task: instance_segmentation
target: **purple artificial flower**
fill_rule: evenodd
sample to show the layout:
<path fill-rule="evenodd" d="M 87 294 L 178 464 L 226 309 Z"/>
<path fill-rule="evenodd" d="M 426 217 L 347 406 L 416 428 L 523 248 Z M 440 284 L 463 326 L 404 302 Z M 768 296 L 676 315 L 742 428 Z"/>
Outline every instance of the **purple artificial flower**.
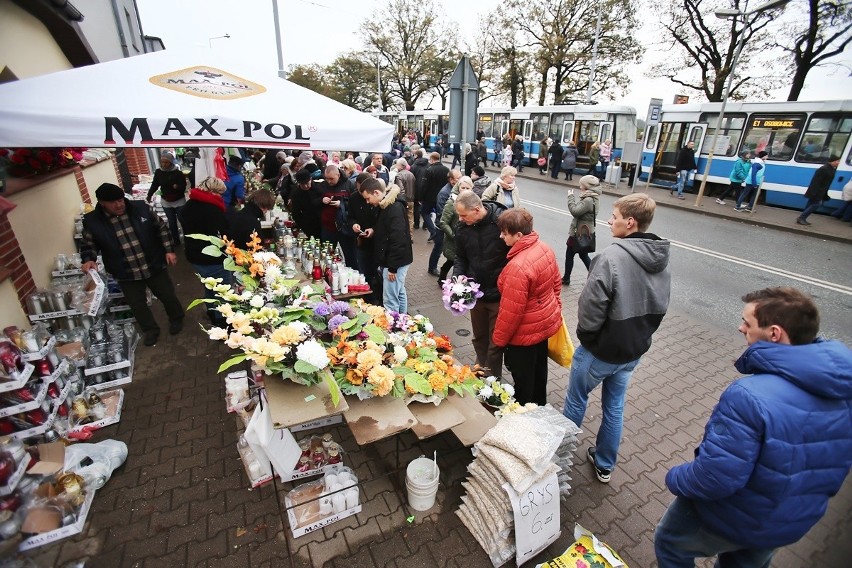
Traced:
<path fill-rule="evenodd" d="M 330 306 L 324 303 L 320 303 L 314 308 L 313 312 L 316 316 L 325 317 L 331 314 Z"/>
<path fill-rule="evenodd" d="M 330 306 L 331 313 L 336 314 L 347 314 L 350 307 L 348 303 L 343 301 L 334 301 Z"/>
<path fill-rule="evenodd" d="M 343 315 L 338 315 L 332 316 L 328 323 L 328 330 L 332 331 L 336 330 L 339 326 L 349 321 L 349 318 Z"/>

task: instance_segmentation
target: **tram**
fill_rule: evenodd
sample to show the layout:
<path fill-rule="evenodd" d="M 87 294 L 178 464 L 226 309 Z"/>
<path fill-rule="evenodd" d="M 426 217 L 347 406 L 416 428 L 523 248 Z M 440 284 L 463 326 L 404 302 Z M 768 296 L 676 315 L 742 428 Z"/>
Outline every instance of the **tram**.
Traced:
<path fill-rule="evenodd" d="M 826 210 L 840 206 L 842 188 L 852 176 L 852 100 L 831 101 L 757 102 L 727 102 L 721 130 L 716 138 L 714 154 L 707 180 L 709 191 L 729 185 L 729 175 L 740 152 L 748 149 L 753 155 L 764 150 L 769 153 L 766 159 L 766 170 L 762 191 L 766 204 L 802 210 L 806 204 L 805 192 L 815 170 L 828 161 L 830 155 L 841 156 L 841 161 L 831 185 Z M 678 152 L 689 140 L 695 143 L 697 167 L 692 185 L 696 191 L 703 178 L 722 103 L 699 104 L 667 105 L 662 106 L 659 124 L 648 126 L 644 135 L 641 179 L 647 181 L 650 170 L 650 183 L 673 187 L 678 177 L 675 165 Z"/>
<path fill-rule="evenodd" d="M 613 147 L 612 161 L 620 157 L 623 142 L 637 140 L 636 111 L 633 107 L 618 105 L 556 105 L 552 106 L 503 107 L 478 108 L 477 131 L 484 135 L 490 161 L 494 157 L 493 144 L 495 137 L 523 135 L 526 163 L 534 164 L 538 157 L 540 141 L 546 137 L 557 140 L 564 146 L 571 140 L 575 143 L 579 151 L 578 169 L 589 169 L 588 151 L 593 143 L 611 139 Z M 395 126 L 398 133 L 414 128 L 428 138 L 430 148 L 436 141 L 438 136 L 446 134 L 448 130 L 449 116 L 447 111 L 415 110 L 396 113 L 374 111 L 373 115 Z"/>

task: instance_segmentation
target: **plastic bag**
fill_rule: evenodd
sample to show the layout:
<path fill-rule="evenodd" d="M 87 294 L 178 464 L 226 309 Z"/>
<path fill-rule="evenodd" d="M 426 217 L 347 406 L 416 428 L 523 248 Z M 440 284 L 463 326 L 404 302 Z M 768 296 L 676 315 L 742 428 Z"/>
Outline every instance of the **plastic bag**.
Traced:
<path fill-rule="evenodd" d="M 551 561 L 536 565 L 536 568 L 546 568 L 590 566 L 595 566 L 599 568 L 627 568 L 627 566 L 617 553 L 605 543 L 597 539 L 595 535 L 580 525 L 575 523 L 574 537 L 575 541 L 563 554 Z"/>
<path fill-rule="evenodd" d="M 566 368 L 570 368 L 574 352 L 574 347 L 568 331 L 563 317 L 562 325 L 553 336 L 548 339 L 548 357 L 561 366 Z"/>

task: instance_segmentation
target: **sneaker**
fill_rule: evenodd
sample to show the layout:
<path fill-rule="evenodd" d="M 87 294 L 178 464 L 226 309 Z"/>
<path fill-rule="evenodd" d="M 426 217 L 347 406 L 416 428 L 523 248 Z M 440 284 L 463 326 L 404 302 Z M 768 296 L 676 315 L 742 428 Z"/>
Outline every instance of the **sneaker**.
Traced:
<path fill-rule="evenodd" d="M 438 273 L 437 269 L 431 268 L 433 269 L 428 269 L 428 274 L 434 276 L 439 276 L 439 271 Z"/>
<path fill-rule="evenodd" d="M 718 204 L 722 205 L 726 205 L 726 203 L 724 200 L 717 198 L 716 197 L 715 202 Z"/>
<path fill-rule="evenodd" d="M 797 218 L 796 221 L 797 224 L 807 226 L 813 225 L 811 223 L 803 219 L 799 218 Z"/>
<path fill-rule="evenodd" d="M 169 325 L 169 335 L 175 335 L 181 332 L 183 328 L 183 319 L 171 321 Z"/>
<path fill-rule="evenodd" d="M 740 212 L 744 211 L 744 208 L 740 207 L 741 206 L 734 205 L 733 209 L 738 212 Z"/>
<path fill-rule="evenodd" d="M 603 483 L 609 483 L 611 476 L 611 470 L 601 469 L 596 465 L 595 456 L 596 451 L 594 447 L 589 447 L 587 450 L 587 455 L 595 471 L 596 476 L 599 481 Z"/>
<path fill-rule="evenodd" d="M 157 342 L 159 335 L 159 331 L 150 331 L 145 333 L 144 342 L 144 346 L 154 346 Z"/>
<path fill-rule="evenodd" d="M 686 197 L 682 195 L 678 195 L 677 198 L 681 200 L 684 200 L 685 198 Z"/>
<path fill-rule="evenodd" d="M 750 207 L 747 206 L 740 209 L 743 212 L 747 212 L 747 213 L 752 211 Z"/>
<path fill-rule="evenodd" d="M 570 286 L 570 281 L 565 279 L 562 279 L 561 282 L 563 286 Z"/>

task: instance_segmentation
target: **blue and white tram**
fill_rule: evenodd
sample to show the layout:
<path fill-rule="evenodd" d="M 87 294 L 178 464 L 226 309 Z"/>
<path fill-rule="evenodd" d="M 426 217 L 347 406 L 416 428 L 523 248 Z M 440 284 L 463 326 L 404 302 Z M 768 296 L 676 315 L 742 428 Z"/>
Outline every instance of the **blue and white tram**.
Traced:
<path fill-rule="evenodd" d="M 748 150 L 754 155 L 763 149 L 769 153 L 763 187 L 766 204 L 803 210 L 807 200 L 804 194 L 815 170 L 827 161 L 830 155 L 841 156 L 841 161 L 829 191 L 828 210 L 838 206 L 842 188 L 852 176 L 852 100 L 808 102 L 728 102 L 708 178 L 708 188 L 728 185 L 733 165 L 741 151 Z M 675 166 L 678 151 L 689 141 L 694 141 L 698 160 L 694 186 L 696 190 L 702 179 L 722 103 L 663 105 L 660 124 L 646 127 L 642 157 L 643 179 L 647 179 L 647 172 L 651 169 L 651 182 L 663 185 L 674 185 L 677 177 Z"/>
<path fill-rule="evenodd" d="M 588 151 L 594 142 L 612 141 L 613 149 L 612 161 L 621 156 L 623 142 L 636 140 L 636 111 L 633 107 L 618 105 L 557 105 L 553 106 L 532 106 L 511 108 L 479 108 L 477 131 L 484 134 L 489 154 L 489 160 L 493 159 L 493 142 L 496 137 L 523 135 L 525 154 L 527 163 L 534 163 L 539 156 L 539 145 L 541 140 L 547 137 L 559 142 L 564 148 L 571 140 L 575 143 L 579 151 L 578 169 L 589 169 Z"/>

